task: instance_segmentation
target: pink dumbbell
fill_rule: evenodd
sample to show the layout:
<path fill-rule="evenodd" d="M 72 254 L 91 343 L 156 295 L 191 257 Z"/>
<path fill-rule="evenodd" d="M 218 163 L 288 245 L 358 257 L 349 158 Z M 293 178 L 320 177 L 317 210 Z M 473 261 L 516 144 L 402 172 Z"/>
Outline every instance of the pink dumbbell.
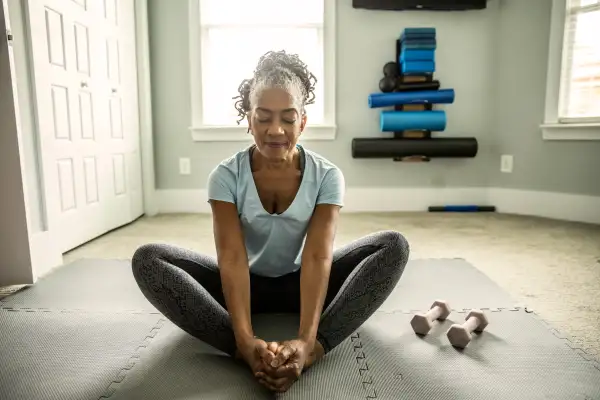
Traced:
<path fill-rule="evenodd" d="M 472 332 L 481 332 L 485 329 L 489 322 L 484 313 L 481 310 L 475 309 L 470 311 L 466 318 L 466 322 L 462 324 L 453 324 L 447 332 L 447 336 L 451 344 L 455 347 L 460 348 L 464 348 L 468 345 L 472 338 Z"/>
<path fill-rule="evenodd" d="M 431 329 L 435 320 L 443 321 L 447 318 L 451 311 L 449 306 L 447 302 L 442 300 L 436 300 L 433 304 L 428 312 L 424 314 L 415 314 L 411 321 L 411 325 L 415 333 L 422 335 L 426 335 Z"/>

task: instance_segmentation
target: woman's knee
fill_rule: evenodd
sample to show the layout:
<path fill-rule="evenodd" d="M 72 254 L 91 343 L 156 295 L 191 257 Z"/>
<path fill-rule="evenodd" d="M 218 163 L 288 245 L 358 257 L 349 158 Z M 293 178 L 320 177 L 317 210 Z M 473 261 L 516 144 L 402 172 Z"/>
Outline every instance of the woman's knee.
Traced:
<path fill-rule="evenodd" d="M 410 246 L 406 238 L 400 232 L 392 230 L 386 230 L 378 233 L 378 241 L 381 246 L 385 247 L 397 257 L 403 261 L 406 262 L 408 259 L 410 251 Z"/>
<path fill-rule="evenodd" d="M 139 247 L 134 253 L 132 259 L 132 268 L 135 276 L 138 277 L 141 271 L 148 268 L 152 265 L 163 256 L 164 252 L 162 245 L 150 243 L 151 244 L 145 244 Z"/>

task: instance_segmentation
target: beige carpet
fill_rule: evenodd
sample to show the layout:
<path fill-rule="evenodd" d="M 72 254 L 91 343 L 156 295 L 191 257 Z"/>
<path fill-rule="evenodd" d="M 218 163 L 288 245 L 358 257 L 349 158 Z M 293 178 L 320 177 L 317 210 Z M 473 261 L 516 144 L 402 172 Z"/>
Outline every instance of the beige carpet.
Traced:
<path fill-rule="evenodd" d="M 411 244 L 411 258 L 463 258 L 481 270 L 523 304 L 532 308 L 561 332 L 570 336 L 590 353 L 600 355 L 600 226 L 563 222 L 534 218 L 494 214 L 471 214 L 388 213 L 384 214 L 343 214 L 335 245 L 341 245 L 377 230 L 393 229 L 402 232 Z M 214 255 L 211 218 L 207 215 L 165 215 L 151 218 L 143 218 L 132 224 L 110 233 L 65 255 L 65 263 L 81 258 L 129 258 L 137 247 L 148 242 L 166 242 Z M 469 282 L 464 282 L 465 290 L 469 289 Z"/>

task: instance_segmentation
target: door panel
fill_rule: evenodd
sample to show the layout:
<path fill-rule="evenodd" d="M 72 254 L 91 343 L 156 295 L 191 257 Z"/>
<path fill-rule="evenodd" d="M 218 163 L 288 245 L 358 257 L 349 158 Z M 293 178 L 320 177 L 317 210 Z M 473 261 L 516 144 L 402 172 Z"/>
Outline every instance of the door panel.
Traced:
<path fill-rule="evenodd" d="M 28 12 L 32 37 L 33 68 L 44 185 L 46 196 L 49 228 L 59 237 L 61 251 L 67 251 L 110 230 L 130 222 L 142 214 L 141 168 L 137 102 L 137 81 L 135 51 L 134 6 L 133 0 L 78 1 L 74 0 L 28 0 Z"/>

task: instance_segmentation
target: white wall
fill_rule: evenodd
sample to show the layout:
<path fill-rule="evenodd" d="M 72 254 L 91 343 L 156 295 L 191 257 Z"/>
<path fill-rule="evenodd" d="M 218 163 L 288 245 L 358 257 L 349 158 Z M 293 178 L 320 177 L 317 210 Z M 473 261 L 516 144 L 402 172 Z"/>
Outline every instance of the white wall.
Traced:
<path fill-rule="evenodd" d="M 38 164 L 37 131 L 35 126 L 34 111 L 35 102 L 33 101 L 32 82 L 28 68 L 29 62 L 29 51 L 27 45 L 27 32 L 25 28 L 25 18 L 21 0 L 8 0 L 9 12 L 11 23 L 11 28 L 14 38 L 13 50 L 16 70 L 17 94 L 19 102 L 19 118 L 23 142 L 23 153 L 24 167 L 27 184 L 27 205 L 30 218 L 29 222 L 31 233 L 42 232 L 45 228 L 43 205 L 43 190 L 41 190 L 40 169 Z"/>

